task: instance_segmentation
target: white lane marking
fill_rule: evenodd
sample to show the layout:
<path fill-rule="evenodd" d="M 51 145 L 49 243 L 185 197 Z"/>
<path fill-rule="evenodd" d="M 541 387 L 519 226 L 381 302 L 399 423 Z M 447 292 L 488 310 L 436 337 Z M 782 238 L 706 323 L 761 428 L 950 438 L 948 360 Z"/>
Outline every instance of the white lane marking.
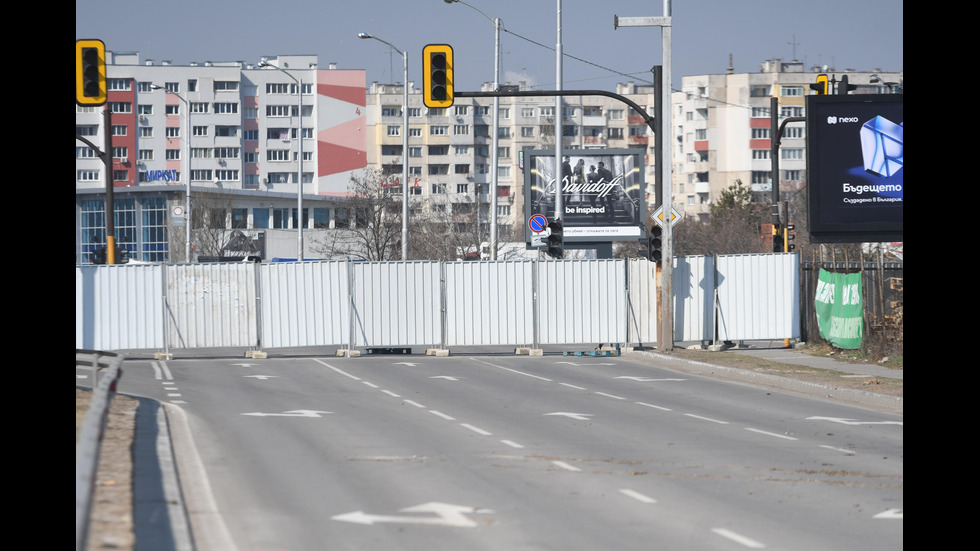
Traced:
<path fill-rule="evenodd" d="M 586 390 L 586 388 L 566 383 L 559 383 L 560 385 L 568 387 L 579 390 Z"/>
<path fill-rule="evenodd" d="M 482 361 L 477 359 L 476 361 L 507 371 L 517 374 L 537 379 L 548 382 L 553 382 L 552 380 L 547 378 L 535 375 L 525 372 L 505 367 L 489 362 Z"/>
<path fill-rule="evenodd" d="M 844 453 L 848 455 L 856 455 L 854 451 L 827 445 L 821 445 L 817 446 L 819 447 L 827 449 Z"/>
<path fill-rule="evenodd" d="M 656 500 L 652 498 L 640 493 L 633 490 L 627 489 L 620 489 L 619 491 L 625 495 L 643 503 L 656 503 Z"/>
<path fill-rule="evenodd" d="M 903 422 L 897 421 L 858 421 L 851 419 L 844 418 L 824 417 L 815 416 L 807 418 L 807 420 L 822 420 L 834 422 L 849 425 L 860 425 L 864 424 L 875 425 L 886 425 L 891 424 L 903 426 Z"/>
<path fill-rule="evenodd" d="M 319 359 L 313 359 L 318 363 L 334 371 L 339 374 L 343 375 L 354 380 L 360 381 L 360 378 L 348 373 L 325 362 Z"/>
<path fill-rule="evenodd" d="M 254 416 L 258 416 L 262 417 L 267 416 L 305 417 L 309 417 L 318 418 L 322 416 L 319 414 L 328 414 L 333 413 L 328 411 L 306 410 L 292 410 L 281 413 L 263 413 L 259 412 L 247 413 L 243 413 L 240 415 Z"/>
<path fill-rule="evenodd" d="M 642 402 L 636 402 L 636 404 L 643 406 L 661 410 L 666 411 L 672 411 L 671 409 L 664 407 L 646 403 Z"/>
<path fill-rule="evenodd" d="M 791 440 L 798 440 L 798 438 L 788 436 L 776 433 L 764 431 L 757 429 L 746 427 L 745 430 L 765 435 Z"/>
<path fill-rule="evenodd" d="M 873 516 L 873 518 L 878 519 L 892 519 L 903 520 L 903 509 L 889 509 Z"/>
<path fill-rule="evenodd" d="M 400 395 L 388 390 L 382 390 L 382 392 L 396 398 L 400 397 Z"/>
<path fill-rule="evenodd" d="M 451 421 L 456 419 L 452 417 L 436 410 L 430 410 L 430 414 L 431 413 L 442 418 L 446 420 L 450 420 Z"/>
<path fill-rule="evenodd" d="M 501 440 L 502 443 L 511 447 L 521 449 L 519 448 L 524 448 L 524 446 L 510 440 Z"/>
<path fill-rule="evenodd" d="M 765 547 L 765 545 L 761 543 L 726 529 L 720 528 L 713 528 L 711 531 L 719 535 L 742 545 L 745 547 L 756 549 L 760 549 Z"/>
<path fill-rule="evenodd" d="M 663 378 L 659 379 L 655 378 L 640 377 L 628 376 L 620 376 L 616 379 L 624 379 L 633 380 L 639 382 L 679 382 L 684 381 L 687 379 L 673 378 Z"/>
<path fill-rule="evenodd" d="M 625 400 L 625 398 L 618 396 L 602 392 L 596 392 L 595 394 L 615 399 L 620 400 Z"/>
<path fill-rule="evenodd" d="M 481 513 L 493 513 L 492 510 L 434 502 L 431 502 L 399 510 L 408 513 L 432 513 L 436 516 L 401 515 L 373 515 L 359 511 L 332 516 L 331 519 L 340 521 L 372 525 L 376 523 L 394 523 L 436 525 L 458 527 L 475 527 L 479 524 L 465 516 L 466 513 L 472 514 Z"/>
<path fill-rule="evenodd" d="M 720 424 L 730 424 L 727 422 L 718 420 L 689 413 L 686 413 L 685 416 L 688 416 L 694 418 L 712 422 Z"/>
<path fill-rule="evenodd" d="M 380 388 L 379 386 L 372 383 L 368 381 L 362 381 L 363 384 L 372 388 L 376 389 Z"/>
<path fill-rule="evenodd" d="M 557 461 L 552 461 L 553 464 L 563 469 L 573 472 L 580 472 L 580 469 L 569 464 L 565 462 L 555 460 Z"/>
<path fill-rule="evenodd" d="M 542 415 L 547 416 L 563 416 L 571 418 L 578 420 L 583 420 L 588 421 L 590 417 L 595 414 L 574 413 L 570 412 L 554 412 L 552 413 L 547 413 Z"/>
<path fill-rule="evenodd" d="M 442 379 L 452 381 L 456 381 L 460 380 L 459 378 L 451 376 L 447 376 L 443 375 L 444 376 L 432 376 L 428 378 L 433 379 Z"/>
<path fill-rule="evenodd" d="M 412 400 L 406 399 L 405 398 L 404 402 L 410 405 L 414 406 L 418 408 L 425 408 L 425 406 L 419 403 Z"/>
<path fill-rule="evenodd" d="M 463 423 L 459 425 L 479 434 L 486 436 L 493 435 L 489 432 L 469 424 Z"/>

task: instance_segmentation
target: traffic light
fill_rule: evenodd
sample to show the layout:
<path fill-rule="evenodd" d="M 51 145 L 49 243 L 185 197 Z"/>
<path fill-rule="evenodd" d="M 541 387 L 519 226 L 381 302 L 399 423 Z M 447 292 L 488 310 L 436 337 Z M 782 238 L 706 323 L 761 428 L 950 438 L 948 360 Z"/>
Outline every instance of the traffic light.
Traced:
<path fill-rule="evenodd" d="M 818 95 L 827 95 L 829 90 L 829 80 L 827 74 L 819 74 L 816 78 L 816 82 L 809 85 L 810 89 L 815 90 Z"/>
<path fill-rule="evenodd" d="M 425 46 L 423 50 L 423 78 L 424 82 L 423 99 L 426 106 L 432 108 L 443 108 L 452 106 L 454 101 L 453 72 L 453 51 L 451 46 L 443 44 L 431 44 Z"/>
<path fill-rule="evenodd" d="M 658 263 L 662 260 L 662 236 L 663 230 L 658 224 L 653 224 L 650 229 L 650 233 L 648 245 L 648 257 L 649 259 Z"/>
<path fill-rule="evenodd" d="M 780 223 L 776 222 L 778 223 L 773 223 L 772 234 L 772 248 L 773 252 L 784 252 L 783 249 L 784 244 L 783 229 Z"/>
<path fill-rule="evenodd" d="M 108 263 L 107 252 L 107 247 L 103 245 L 91 251 L 91 264 L 104 265 Z M 125 264 L 129 262 L 128 254 L 130 250 L 118 247 L 115 248 L 114 264 Z"/>
<path fill-rule="evenodd" d="M 563 258 L 563 222 L 559 219 L 553 219 L 548 221 L 548 228 L 551 232 L 547 239 L 547 254 L 554 258 Z"/>
<path fill-rule="evenodd" d="M 784 231 L 785 240 L 784 244 L 785 248 L 785 252 L 792 252 L 796 247 L 795 243 L 794 243 L 796 235 L 795 234 L 795 224 L 791 223 L 787 223 L 785 226 Z"/>
<path fill-rule="evenodd" d="M 104 246 L 91 250 L 91 260 L 93 264 L 103 265 L 107 263 L 107 250 Z"/>
<path fill-rule="evenodd" d="M 104 105 L 107 99 L 105 45 L 101 40 L 91 39 L 76 40 L 76 103 L 81 106 L 97 106 Z"/>
<path fill-rule="evenodd" d="M 857 86 L 849 84 L 847 75 L 843 75 L 838 85 L 837 90 L 837 95 L 847 95 L 851 91 L 856 90 Z"/>

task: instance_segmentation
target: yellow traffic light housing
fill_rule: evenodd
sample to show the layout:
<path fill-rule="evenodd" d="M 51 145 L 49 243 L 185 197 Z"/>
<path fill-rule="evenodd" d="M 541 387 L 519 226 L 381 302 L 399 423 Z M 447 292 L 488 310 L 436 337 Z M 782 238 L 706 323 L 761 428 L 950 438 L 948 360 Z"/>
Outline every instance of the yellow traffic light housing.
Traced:
<path fill-rule="evenodd" d="M 423 96 L 424 104 L 430 108 L 444 108 L 452 106 L 454 101 L 453 72 L 453 51 L 451 45 L 441 44 L 431 44 L 425 46 L 423 50 L 423 77 L 424 83 Z"/>
<path fill-rule="evenodd" d="M 817 95 L 827 95 L 829 91 L 829 82 L 828 75 L 824 74 L 819 74 L 816 78 L 816 83 L 810 84 L 810 88 L 815 91 L 816 91 Z"/>
<path fill-rule="evenodd" d="M 76 40 L 76 103 L 81 106 L 97 106 L 104 105 L 107 100 L 106 71 L 105 46 L 101 40 L 93 39 Z"/>

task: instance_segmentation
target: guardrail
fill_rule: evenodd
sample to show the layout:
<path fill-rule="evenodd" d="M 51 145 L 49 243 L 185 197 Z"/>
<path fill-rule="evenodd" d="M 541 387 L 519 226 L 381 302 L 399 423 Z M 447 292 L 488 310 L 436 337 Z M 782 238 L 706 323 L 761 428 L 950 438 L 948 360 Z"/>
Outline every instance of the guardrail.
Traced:
<path fill-rule="evenodd" d="M 92 399 L 79 431 L 76 442 L 76 551 L 85 550 L 96 475 L 101 448 L 102 439 L 107 422 L 109 409 L 121 374 L 122 357 L 114 353 L 90 350 L 76 349 L 76 366 L 89 366 L 92 371 Z"/>

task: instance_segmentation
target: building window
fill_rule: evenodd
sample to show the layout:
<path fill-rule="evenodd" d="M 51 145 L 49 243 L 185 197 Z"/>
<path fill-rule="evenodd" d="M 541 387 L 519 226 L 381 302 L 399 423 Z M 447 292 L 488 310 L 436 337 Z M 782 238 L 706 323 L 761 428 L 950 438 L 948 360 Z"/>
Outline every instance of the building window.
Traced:
<path fill-rule="evenodd" d="M 456 145 L 458 146 L 454 146 L 454 150 L 455 154 L 462 155 L 468 155 L 469 153 L 469 146 L 465 145 Z"/>
<path fill-rule="evenodd" d="M 409 137 L 421 137 L 422 135 L 421 128 L 410 128 L 409 131 Z"/>
<path fill-rule="evenodd" d="M 454 108 L 454 114 L 457 116 L 464 116 L 468 114 L 468 106 L 464 105 L 456 105 Z"/>
<path fill-rule="evenodd" d="M 323 208 L 313 208 L 313 229 L 324 229 L 329 228 L 329 209 Z"/>
<path fill-rule="evenodd" d="M 169 116 L 176 116 L 180 115 L 180 104 L 174 104 L 172 105 L 165 105 L 165 114 Z"/>
<path fill-rule="evenodd" d="M 416 118 L 421 117 L 422 113 L 421 108 L 417 107 L 410 107 L 408 110 L 410 118 L 411 117 Z"/>
<path fill-rule="evenodd" d="M 213 150 L 210 148 L 191 148 L 191 158 L 198 159 L 208 158 L 212 158 L 212 154 Z"/>
<path fill-rule="evenodd" d="M 215 157 L 222 159 L 235 159 L 239 158 L 240 148 L 236 147 L 219 147 L 215 149 Z"/>
<path fill-rule="evenodd" d="M 290 89 L 289 85 L 286 83 L 266 83 L 266 94 L 288 94 Z"/>
<path fill-rule="evenodd" d="M 434 125 L 430 127 L 430 135 L 437 136 L 443 136 L 448 135 L 448 126 L 444 125 Z"/>
<path fill-rule="evenodd" d="M 803 148 L 785 148 L 780 150 L 781 154 L 781 159 L 786 160 L 803 160 Z"/>
<path fill-rule="evenodd" d="M 535 112 L 533 107 L 522 107 L 521 110 L 521 117 L 526 118 L 530 118 L 534 117 L 534 112 Z"/>
<path fill-rule="evenodd" d="M 214 81 L 213 85 L 213 89 L 215 92 L 226 91 L 237 91 L 239 88 L 239 81 Z"/>
<path fill-rule="evenodd" d="M 766 97 L 770 95 L 770 86 L 750 86 L 750 97 Z"/>
<path fill-rule="evenodd" d="M 270 214 L 268 208 L 254 208 L 252 212 L 253 224 L 253 229 L 269 229 L 269 222 Z"/>
<path fill-rule="evenodd" d="M 453 130 L 453 135 L 469 135 L 469 125 L 454 125 Z"/>
<path fill-rule="evenodd" d="M 751 132 L 751 139 L 768 139 L 770 136 L 770 128 L 753 128 Z"/>
<path fill-rule="evenodd" d="M 150 161 L 154 159 L 154 151 L 150 149 L 140 149 L 138 152 L 138 159 L 145 161 Z"/>
<path fill-rule="evenodd" d="M 769 184 L 771 181 L 771 171 L 752 171 L 752 184 Z"/>
<path fill-rule="evenodd" d="M 191 171 L 191 181 L 211 181 L 213 178 L 212 174 L 212 170 L 208 169 L 196 169 Z"/>
<path fill-rule="evenodd" d="M 789 96 L 796 97 L 805 95 L 803 86 L 782 86 L 781 91 L 783 96 Z"/>
<path fill-rule="evenodd" d="M 454 173 L 457 174 L 465 175 L 470 173 L 469 166 L 468 164 L 455 164 L 454 167 Z"/>
<path fill-rule="evenodd" d="M 428 166 L 430 175 L 446 175 L 449 173 L 448 168 L 448 164 L 430 164 Z"/>
<path fill-rule="evenodd" d="M 180 155 L 180 149 L 165 149 L 165 160 L 180 160 L 181 156 Z"/>
<path fill-rule="evenodd" d="M 784 128 L 784 138 L 798 138 L 796 139 L 804 138 L 804 128 L 796 126 L 788 126 Z"/>
<path fill-rule="evenodd" d="M 751 111 L 751 118 L 770 118 L 770 109 L 767 107 L 753 107 Z"/>
<path fill-rule="evenodd" d="M 215 126 L 215 136 L 222 137 L 234 137 L 238 136 L 239 132 L 239 126 Z M 257 130 L 253 132 L 257 132 Z"/>
<path fill-rule="evenodd" d="M 91 148 L 87 146 L 76 146 L 76 159 L 93 159 L 97 158 L 95 151 Z"/>
<path fill-rule="evenodd" d="M 396 125 L 388 125 L 387 128 L 387 136 L 392 137 L 401 136 L 401 127 Z"/>
<path fill-rule="evenodd" d="M 215 170 L 215 178 L 220 181 L 239 181 L 239 170 Z"/>
<path fill-rule="evenodd" d="M 271 117 L 289 117 L 292 112 L 291 106 L 285 105 L 266 105 L 266 116 Z"/>
<path fill-rule="evenodd" d="M 534 127 L 526 126 L 525 127 L 521 127 L 521 137 L 534 137 Z"/>
<path fill-rule="evenodd" d="M 219 114 L 238 114 L 238 103 L 232 102 L 215 102 L 214 105 L 214 113 Z"/>
<path fill-rule="evenodd" d="M 140 138 L 152 138 L 154 134 L 152 127 L 139 127 L 138 134 Z"/>
<path fill-rule="evenodd" d="M 428 151 L 429 155 L 449 155 L 449 146 L 445 145 L 432 145 L 434 146 L 429 146 Z"/>
<path fill-rule="evenodd" d="M 457 194 L 467 194 L 468 192 L 468 184 L 462 183 L 464 184 L 457 184 L 456 191 Z"/>
<path fill-rule="evenodd" d="M 766 160 L 770 158 L 770 151 L 765 149 L 757 149 L 752 151 L 752 160 Z"/>
<path fill-rule="evenodd" d="M 245 130 L 243 133 L 243 141 L 258 141 L 258 129 L 252 129 L 250 130 Z"/>
<path fill-rule="evenodd" d="M 109 108 L 112 113 L 132 113 L 132 103 L 128 102 L 112 102 L 108 104 Z"/>
<path fill-rule="evenodd" d="M 167 127 L 165 130 L 166 138 L 180 138 L 180 127 Z"/>
<path fill-rule="evenodd" d="M 192 126 L 192 136 L 199 136 L 203 137 L 209 135 L 208 130 L 208 126 Z"/>
<path fill-rule="evenodd" d="M 209 113 L 210 109 L 210 104 L 206 102 L 190 102 L 190 112 L 194 114 L 202 114 Z"/>

